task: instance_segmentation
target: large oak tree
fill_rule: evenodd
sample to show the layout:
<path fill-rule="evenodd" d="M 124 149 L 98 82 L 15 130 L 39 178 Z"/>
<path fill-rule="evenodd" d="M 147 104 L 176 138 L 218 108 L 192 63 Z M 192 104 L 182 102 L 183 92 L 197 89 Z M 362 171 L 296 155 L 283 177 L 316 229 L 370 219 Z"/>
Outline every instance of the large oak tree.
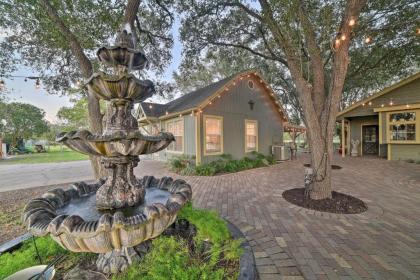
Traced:
<path fill-rule="evenodd" d="M 348 72 L 351 56 L 364 58 L 359 65 L 350 66 L 350 77 L 356 81 L 358 77 L 368 76 L 375 77 L 373 73 L 378 65 L 386 63 L 398 54 L 404 66 L 413 58 L 411 50 L 415 36 L 415 13 L 417 4 L 413 1 L 384 0 L 367 2 L 366 0 L 324 1 L 283 0 L 235 1 L 222 0 L 208 1 L 179 0 L 178 10 L 183 16 L 181 37 L 184 43 L 184 64 L 193 64 L 190 60 L 205 57 L 207 53 L 224 51 L 229 60 L 234 60 L 236 50 L 245 53 L 252 67 L 254 59 L 270 61 L 270 76 L 283 81 L 283 89 L 298 106 L 302 113 L 308 132 L 312 164 L 314 171 L 310 192 L 311 199 L 331 198 L 331 163 L 333 152 L 332 138 L 334 134 L 336 114 L 339 110 L 343 92 L 362 89 L 369 90 L 375 86 L 376 80 L 345 85 L 345 79 Z M 410 69 L 399 68 L 393 63 L 395 72 L 386 72 L 380 81 L 397 76 Z M 371 35 L 372 44 L 364 44 L 363 40 Z M 394 52 L 399 48 L 406 50 L 409 55 L 405 57 L 404 52 Z"/>

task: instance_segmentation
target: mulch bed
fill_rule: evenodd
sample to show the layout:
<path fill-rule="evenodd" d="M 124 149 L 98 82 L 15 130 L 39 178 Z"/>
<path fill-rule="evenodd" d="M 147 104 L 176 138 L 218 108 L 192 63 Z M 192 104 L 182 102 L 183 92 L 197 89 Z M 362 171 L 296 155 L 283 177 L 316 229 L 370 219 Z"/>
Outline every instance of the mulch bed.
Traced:
<path fill-rule="evenodd" d="M 338 165 L 331 165 L 331 167 L 333 170 L 337 170 L 342 169 L 342 167 Z M 311 167 L 311 164 L 303 164 L 304 167 Z"/>
<path fill-rule="evenodd" d="M 341 214 L 356 214 L 364 212 L 368 209 L 367 205 L 361 200 L 355 197 L 345 194 L 333 191 L 332 194 L 332 199 L 313 200 L 304 198 L 304 188 L 295 188 L 293 189 L 287 190 L 282 193 L 283 198 L 287 201 L 295 205 L 305 208 L 318 211 L 325 212 Z"/>

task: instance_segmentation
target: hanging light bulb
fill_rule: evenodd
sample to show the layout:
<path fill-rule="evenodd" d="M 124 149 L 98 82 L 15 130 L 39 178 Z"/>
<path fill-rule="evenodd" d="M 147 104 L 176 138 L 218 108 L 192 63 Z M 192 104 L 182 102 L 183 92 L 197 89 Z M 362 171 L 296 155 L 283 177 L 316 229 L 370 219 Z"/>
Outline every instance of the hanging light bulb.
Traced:
<path fill-rule="evenodd" d="M 153 107 L 150 103 L 149 108 L 150 109 L 154 108 Z"/>
<path fill-rule="evenodd" d="M 169 114 L 167 110 L 165 114 L 168 115 Z"/>
<path fill-rule="evenodd" d="M 406 108 L 409 108 L 411 106 L 408 104 L 406 104 Z"/>
<path fill-rule="evenodd" d="M 341 42 L 340 39 L 336 38 L 338 39 L 335 39 L 334 44 L 334 49 L 338 49 L 340 45 Z"/>
<path fill-rule="evenodd" d="M 367 45 L 368 44 L 371 43 L 372 39 L 372 37 L 368 36 L 367 36 L 364 41 Z"/>
<path fill-rule="evenodd" d="M 368 104 L 370 107 L 372 104 L 372 102 L 370 100 Z"/>
<path fill-rule="evenodd" d="M 416 35 L 420 36 L 420 28 L 417 28 L 416 31 Z"/>
<path fill-rule="evenodd" d="M 343 33 L 340 37 L 340 38 L 342 41 L 346 40 L 346 35 L 344 34 Z"/>
<path fill-rule="evenodd" d="M 40 89 L 41 85 L 39 78 L 37 78 L 35 85 L 35 87 L 37 90 Z"/>
<path fill-rule="evenodd" d="M 383 104 L 381 104 L 382 109 L 385 105 Z"/>
<path fill-rule="evenodd" d="M 191 113 L 191 116 L 194 116 L 194 109 Z"/>
<path fill-rule="evenodd" d="M 212 105 L 212 101 L 211 102 L 210 100 L 209 105 Z"/>
<path fill-rule="evenodd" d="M 365 105 L 365 103 L 362 103 L 363 108 Z"/>
<path fill-rule="evenodd" d="M 392 100 L 392 98 L 389 104 L 391 106 L 394 104 Z"/>
<path fill-rule="evenodd" d="M 76 80 L 76 86 L 79 87 L 80 87 L 81 84 L 80 80 Z"/>
<path fill-rule="evenodd" d="M 353 18 L 352 17 L 349 21 L 349 26 L 354 26 L 356 24 L 356 20 Z"/>

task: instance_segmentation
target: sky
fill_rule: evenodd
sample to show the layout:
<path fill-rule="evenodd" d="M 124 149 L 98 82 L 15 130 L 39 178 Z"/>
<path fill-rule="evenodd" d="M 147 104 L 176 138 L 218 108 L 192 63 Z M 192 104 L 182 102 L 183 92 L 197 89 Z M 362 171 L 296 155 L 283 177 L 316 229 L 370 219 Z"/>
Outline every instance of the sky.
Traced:
<path fill-rule="evenodd" d="M 71 102 L 67 96 L 53 95 L 49 94 L 43 89 L 42 84 L 40 89 L 35 89 L 35 80 L 27 80 L 26 83 L 24 78 L 15 78 L 11 79 L 1 78 L 4 80 L 6 87 L 11 93 L 6 96 L 11 102 L 13 101 L 31 104 L 44 110 L 46 114 L 45 118 L 50 122 L 54 123 L 58 121 L 56 114 L 59 109 L 64 106 L 70 106 Z M 180 21 L 176 20 L 172 28 L 172 32 L 174 39 L 174 44 L 172 50 L 172 59 L 171 63 L 167 68 L 164 74 L 164 79 L 168 81 L 172 79 L 172 74 L 179 66 L 181 59 L 182 45 L 179 39 L 179 33 Z M 18 70 L 10 74 L 14 76 L 37 76 L 37 73 L 32 70 L 31 68 L 23 66 L 18 66 Z M 0 31 L 0 41 L 2 36 Z"/>

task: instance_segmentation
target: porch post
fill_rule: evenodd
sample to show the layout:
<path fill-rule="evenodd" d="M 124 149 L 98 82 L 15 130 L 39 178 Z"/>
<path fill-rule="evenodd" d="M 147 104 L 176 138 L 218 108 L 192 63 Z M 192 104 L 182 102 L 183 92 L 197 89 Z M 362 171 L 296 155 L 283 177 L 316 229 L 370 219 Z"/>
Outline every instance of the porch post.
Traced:
<path fill-rule="evenodd" d="M 195 130 L 196 136 L 195 134 L 196 142 L 195 140 L 196 148 L 196 166 L 200 165 L 201 163 L 202 158 L 201 157 L 201 115 L 200 110 L 198 110 L 195 116 Z"/>
<path fill-rule="evenodd" d="M 341 146 L 342 153 L 342 157 L 344 158 L 346 153 L 345 138 L 345 120 L 343 117 L 341 124 L 342 128 L 341 129 L 342 148 Z"/>

